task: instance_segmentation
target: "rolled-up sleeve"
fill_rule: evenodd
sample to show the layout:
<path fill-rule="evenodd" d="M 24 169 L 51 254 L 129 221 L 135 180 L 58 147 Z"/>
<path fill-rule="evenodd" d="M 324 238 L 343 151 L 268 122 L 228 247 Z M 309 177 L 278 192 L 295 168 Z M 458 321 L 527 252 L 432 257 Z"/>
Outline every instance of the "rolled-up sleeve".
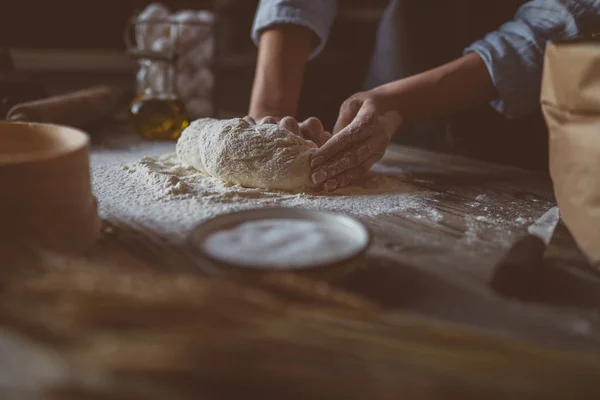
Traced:
<path fill-rule="evenodd" d="M 261 0 L 258 7 L 253 24 L 251 36 L 254 43 L 258 46 L 261 32 L 265 29 L 276 24 L 294 24 L 303 26 L 309 29 L 317 36 L 319 41 L 310 54 L 311 59 L 320 53 L 325 45 L 334 19 L 336 14 L 336 0 Z"/>
<path fill-rule="evenodd" d="M 484 60 L 499 97 L 491 103 L 494 108 L 509 118 L 514 118 L 528 114 L 538 109 L 541 85 L 544 52 L 546 43 L 551 40 L 568 39 L 600 27 L 600 0 L 532 0 L 520 7 L 514 19 L 470 46 L 465 50 L 465 54 L 475 52 Z"/>

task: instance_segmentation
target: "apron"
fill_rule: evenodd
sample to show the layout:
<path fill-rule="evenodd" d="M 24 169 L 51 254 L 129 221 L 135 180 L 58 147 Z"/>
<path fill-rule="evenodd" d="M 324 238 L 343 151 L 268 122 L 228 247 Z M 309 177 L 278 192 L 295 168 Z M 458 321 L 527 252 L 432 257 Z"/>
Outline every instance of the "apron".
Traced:
<path fill-rule="evenodd" d="M 464 48 L 487 33 L 496 29 L 503 23 L 512 19 L 519 6 L 526 1 L 520 0 L 487 1 L 473 0 L 390 0 L 378 28 L 377 40 L 364 86 L 370 89 L 385 83 L 407 77 L 441 65 L 461 56 Z M 395 143 L 462 155 L 486 161 L 513 165 L 536 170 L 547 169 L 547 137 L 541 112 L 524 118 L 508 120 L 488 106 L 485 106 L 447 119 L 428 121 L 398 132 L 393 139 Z"/>

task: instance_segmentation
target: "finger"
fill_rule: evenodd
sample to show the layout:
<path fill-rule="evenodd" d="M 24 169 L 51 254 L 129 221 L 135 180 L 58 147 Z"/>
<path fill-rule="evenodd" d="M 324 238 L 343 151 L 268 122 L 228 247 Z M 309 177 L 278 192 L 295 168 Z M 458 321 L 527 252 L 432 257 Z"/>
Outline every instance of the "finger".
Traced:
<path fill-rule="evenodd" d="M 330 132 L 325 131 L 322 135 L 322 143 L 319 144 L 319 148 L 320 147 L 326 143 L 332 136 Z"/>
<path fill-rule="evenodd" d="M 318 144 L 322 141 L 321 135 L 324 131 L 323 125 L 319 119 L 314 117 L 312 117 L 300 123 L 300 127 L 301 135 L 306 139 L 311 140 Z"/>
<path fill-rule="evenodd" d="M 249 116 L 245 116 L 243 119 L 251 125 L 255 125 L 256 124 L 255 120 L 251 117 Z"/>
<path fill-rule="evenodd" d="M 329 140 L 314 153 L 311 160 L 310 168 L 315 168 L 332 158 L 337 154 L 348 149 L 353 145 L 366 139 L 377 133 L 378 124 L 376 118 L 375 111 L 373 107 L 365 103 L 352 122 L 348 126 L 332 136 Z"/>
<path fill-rule="evenodd" d="M 339 116 L 334 126 L 333 135 L 337 134 L 341 130 L 350 124 L 354 119 L 356 115 L 361 107 L 363 102 L 356 98 L 351 98 L 344 102 L 340 108 Z"/>
<path fill-rule="evenodd" d="M 356 182 L 365 176 L 369 172 L 372 167 L 378 160 L 378 156 L 373 156 L 364 161 L 364 163 L 352 168 L 337 176 L 326 181 L 323 186 L 325 190 L 329 192 L 345 187 L 349 186 L 351 184 Z"/>
<path fill-rule="evenodd" d="M 346 151 L 337 155 L 319 167 L 315 169 L 311 175 L 311 179 L 315 184 L 319 184 L 329 179 L 341 174 L 362 164 L 367 160 L 375 156 L 381 158 L 385 152 L 387 142 L 384 136 L 373 136 L 363 141 L 352 146 Z"/>
<path fill-rule="evenodd" d="M 312 133 L 316 133 L 323 132 L 324 128 L 321 122 L 318 118 L 314 117 L 311 117 L 300 123 L 300 127 L 302 131 L 306 131 Z"/>
<path fill-rule="evenodd" d="M 269 116 L 266 116 L 261 119 L 259 123 L 262 124 L 277 124 L 277 120 L 273 117 Z"/>
<path fill-rule="evenodd" d="M 322 131 L 324 132 L 321 132 L 312 139 L 317 145 L 319 147 L 323 146 L 332 136 L 329 132 Z"/>
<path fill-rule="evenodd" d="M 290 117 L 289 116 L 284 118 L 279 122 L 280 126 L 297 135 L 301 136 L 300 127 L 298 123 L 295 119 L 296 118 Z"/>

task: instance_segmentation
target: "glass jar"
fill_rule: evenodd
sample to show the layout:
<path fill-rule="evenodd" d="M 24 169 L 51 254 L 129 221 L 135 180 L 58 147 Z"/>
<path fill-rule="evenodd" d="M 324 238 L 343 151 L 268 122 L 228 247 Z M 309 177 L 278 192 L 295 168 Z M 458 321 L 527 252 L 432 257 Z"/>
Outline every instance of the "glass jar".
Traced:
<path fill-rule="evenodd" d="M 189 125 L 190 121 L 186 107 L 178 95 L 176 84 L 177 80 L 175 64 L 176 57 L 171 34 L 170 21 L 154 20 L 142 21 L 134 20 L 136 46 L 128 45 L 130 52 L 138 58 L 138 71 L 136 77 L 136 96 L 130 104 L 129 113 L 130 121 L 137 132 L 144 138 L 148 140 L 176 140 L 184 129 Z M 158 33 L 164 35 L 157 38 L 152 36 Z"/>
<path fill-rule="evenodd" d="M 138 133 L 147 140 L 176 140 L 184 129 L 189 125 L 189 117 L 185 106 L 178 96 L 175 90 L 174 66 L 166 61 L 141 59 L 138 73 L 137 90 L 137 97 L 131 102 L 129 112 L 131 122 Z"/>

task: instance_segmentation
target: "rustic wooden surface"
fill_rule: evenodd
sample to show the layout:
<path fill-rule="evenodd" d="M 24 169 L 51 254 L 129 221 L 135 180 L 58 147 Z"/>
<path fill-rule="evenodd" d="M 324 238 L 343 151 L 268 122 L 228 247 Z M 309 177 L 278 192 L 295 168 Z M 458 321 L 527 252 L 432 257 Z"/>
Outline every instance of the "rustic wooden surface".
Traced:
<path fill-rule="evenodd" d="M 493 268 L 513 239 L 526 225 L 513 223 L 518 216 L 535 219 L 553 205 L 551 182 L 547 176 L 434 153 L 393 146 L 382 163 L 402 167 L 417 188 L 428 194 L 423 200 L 442 215 L 434 221 L 395 211 L 364 219 L 376 237 L 364 267 L 328 285 L 287 276 L 266 277 L 259 282 L 232 284 L 239 294 L 247 284 L 261 297 L 278 304 L 290 301 L 315 320 L 309 323 L 319 332 L 294 376 L 293 349 L 294 335 L 286 331 L 298 326 L 289 318 L 293 305 L 265 313 L 266 302 L 257 307 L 256 318 L 265 318 L 290 335 L 280 351 L 288 356 L 286 383 L 297 384 L 301 379 L 316 379 L 306 372 L 312 367 L 321 372 L 323 365 L 345 374 L 353 381 L 343 398 L 397 398 L 401 388 L 417 398 L 464 398 L 470 394 L 516 398 L 550 398 L 578 386 L 582 398 L 597 398 L 599 393 L 600 357 L 591 356 L 600 350 L 600 325 L 596 306 L 579 307 L 562 298 L 560 304 L 526 303 L 494 295 L 487 287 Z M 201 379 L 241 379 L 247 389 L 268 394 L 239 376 L 245 365 L 255 367 L 263 353 L 241 356 L 241 346 L 249 346 L 242 334 L 252 334 L 232 322 L 238 317 L 233 299 L 222 312 L 231 314 L 231 326 L 240 336 L 227 336 L 227 358 L 219 365 L 218 352 L 192 354 L 213 359 L 216 372 L 210 374 L 196 362 L 185 358 L 186 350 L 203 346 L 213 321 L 221 306 L 217 301 L 223 281 L 210 286 L 190 248 L 169 244 L 167 238 L 145 232 L 123 221 L 105 222 L 102 239 L 85 254 L 75 257 L 52 255 L 6 243 L 0 248 L 4 260 L 0 282 L 0 374 L 10 371 L 13 378 L 0 381 L 6 393 L 32 394 L 45 383 L 61 398 L 117 398 L 192 398 L 203 390 L 217 390 L 218 384 L 211 385 Z M 545 261 L 564 268 L 587 268 L 566 229 L 560 225 Z M 349 319 L 375 314 L 354 339 L 329 337 L 330 309 L 341 309 Z M 380 357 L 415 357 L 388 348 L 367 349 L 365 344 L 382 340 L 432 350 L 427 362 L 389 365 Z M 494 359 L 484 380 L 469 379 L 481 366 L 468 357 L 470 340 L 480 345 L 481 357 Z M 465 361 L 453 366 L 455 373 L 447 374 L 445 361 L 434 361 L 436 356 L 445 352 Z M 306 398 L 301 394 L 327 393 L 333 387 L 321 382 L 290 398 Z M 350 372 L 342 361 L 355 349 L 355 360 L 369 361 Z M 517 380 L 518 374 L 535 375 L 545 362 L 549 369 L 532 380 L 529 386 Z M 468 339 L 443 347 L 447 338 L 463 336 Z M 254 378 L 266 379 L 275 369 L 264 368 Z M 379 317 L 395 326 L 384 335 Z M 556 355 L 535 347 L 540 345 L 562 351 Z M 235 373 L 227 378 L 227 366 L 237 365 Z M 314 354 L 331 349 L 331 359 Z M 51 375 L 62 368 L 70 370 L 59 377 Z M 281 385 L 273 393 L 289 395 Z M 252 309 L 242 309 L 246 318 L 251 318 Z M 165 335 L 174 335 L 171 341 L 159 339 Z M 210 330 L 212 342 L 220 335 Z M 213 398 L 228 398 L 234 391 Z M 422 335 L 428 339 L 411 342 Z M 256 330 L 257 337 L 268 331 Z M 478 218 L 484 214 L 495 218 Z"/>
<path fill-rule="evenodd" d="M 437 223 L 415 221 L 400 213 L 374 217 L 369 223 L 377 238 L 371 254 L 372 267 L 350 277 L 344 282 L 344 286 L 393 308 L 404 308 L 435 317 L 534 337 L 538 340 L 549 340 L 554 334 L 565 337 L 580 336 L 570 320 L 576 315 L 582 315 L 588 323 L 589 333 L 576 339 L 597 341 L 599 336 L 596 313 L 598 304 L 582 311 L 565 299 L 559 307 L 531 304 L 501 298 L 490 291 L 487 286 L 495 267 L 513 238 L 525 231 L 526 226 L 514 226 L 515 216 L 526 216 L 536 219 L 554 205 L 551 182 L 548 176 L 418 150 L 395 147 L 386 156 L 383 162 L 402 167 L 411 172 L 412 181 L 436 195 L 423 198 L 439 211 L 442 216 Z M 587 268 L 584 260 L 564 226 L 559 226 L 545 262 L 568 268 Z M 475 224 L 477 233 L 473 238 L 469 233 Z M 478 221 L 481 214 L 496 216 Z"/>

